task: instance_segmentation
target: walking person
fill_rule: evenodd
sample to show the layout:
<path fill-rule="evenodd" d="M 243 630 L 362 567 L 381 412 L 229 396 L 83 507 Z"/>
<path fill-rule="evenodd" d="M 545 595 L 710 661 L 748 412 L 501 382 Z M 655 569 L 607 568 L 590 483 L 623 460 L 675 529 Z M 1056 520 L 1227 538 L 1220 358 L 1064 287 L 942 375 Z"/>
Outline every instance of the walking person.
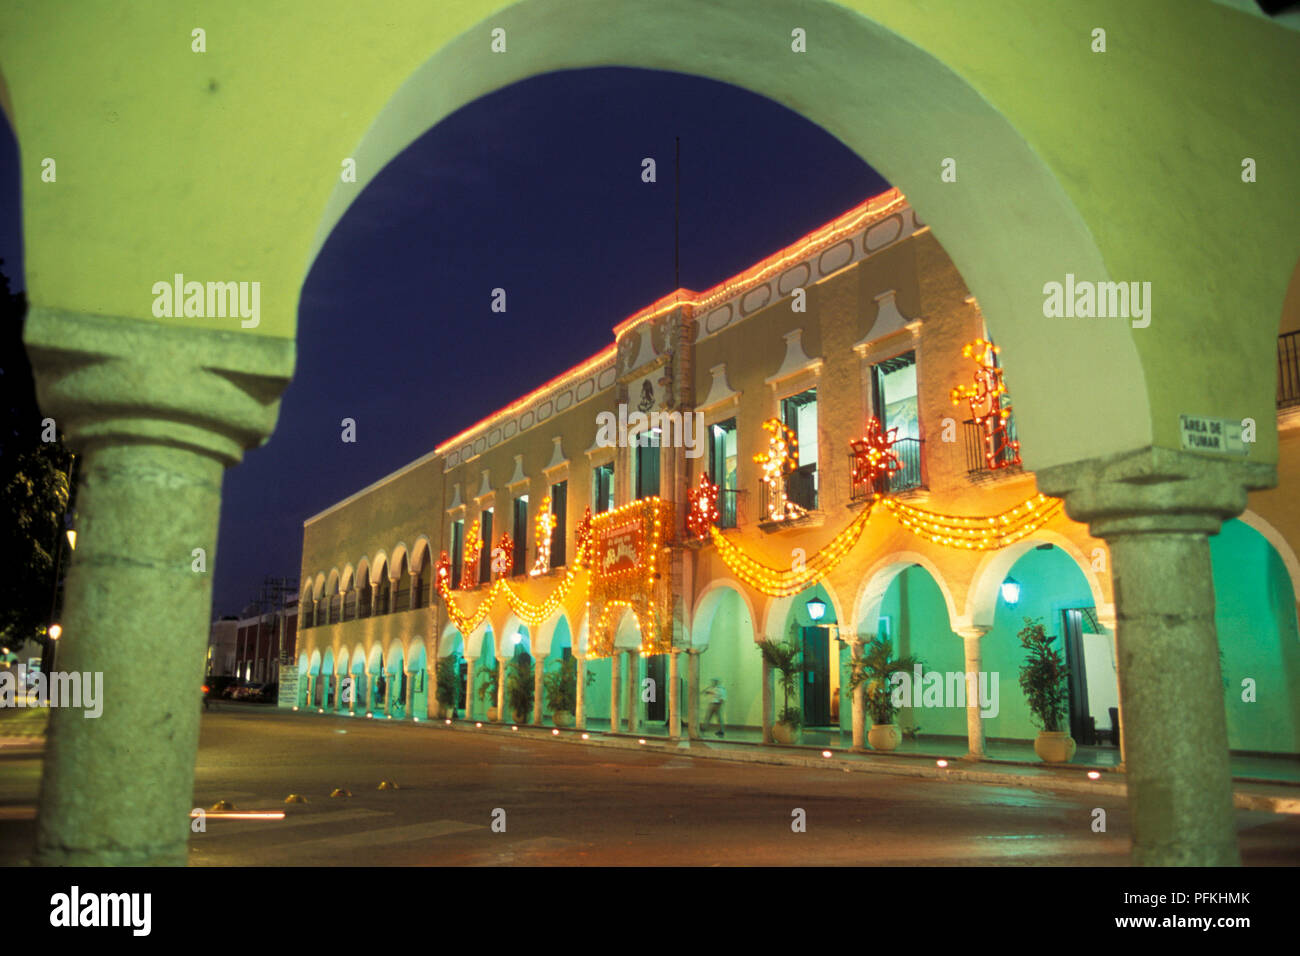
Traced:
<path fill-rule="evenodd" d="M 707 731 L 716 715 L 718 723 L 717 737 L 721 738 L 725 736 L 725 727 L 723 721 L 722 713 L 726 698 L 725 689 L 719 679 L 715 677 L 704 691 L 709 700 L 709 707 L 705 722 L 705 730 Z"/>

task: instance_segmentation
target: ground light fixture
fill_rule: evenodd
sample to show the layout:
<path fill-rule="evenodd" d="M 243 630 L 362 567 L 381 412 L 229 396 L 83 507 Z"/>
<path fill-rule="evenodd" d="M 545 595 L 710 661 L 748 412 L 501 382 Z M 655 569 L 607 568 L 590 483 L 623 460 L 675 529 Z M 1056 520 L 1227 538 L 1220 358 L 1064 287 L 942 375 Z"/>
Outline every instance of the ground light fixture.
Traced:
<path fill-rule="evenodd" d="M 560 736 L 560 732 L 557 730 L 551 730 L 551 737 L 556 737 Z M 581 739 L 586 740 L 587 739 L 587 735 L 583 734 Z"/>
<path fill-rule="evenodd" d="M 833 756 L 832 752 L 828 750 L 824 750 L 821 755 L 825 758 L 829 758 Z"/>
<path fill-rule="evenodd" d="M 1088 771 L 1087 775 L 1089 779 L 1096 780 L 1100 778 L 1101 774 L 1097 771 Z"/>
<path fill-rule="evenodd" d="M 818 623 L 824 616 L 827 606 L 825 602 L 816 597 L 814 597 L 806 602 L 805 606 L 811 620 Z"/>
<path fill-rule="evenodd" d="M 70 549 L 75 550 L 75 544 L 77 536 L 77 533 L 75 529 L 67 529 L 66 534 Z"/>
<path fill-rule="evenodd" d="M 938 759 L 936 765 L 940 768 L 948 768 L 948 761 L 944 759 Z"/>
<path fill-rule="evenodd" d="M 1021 593 L 1021 585 L 1014 579 L 1009 577 L 1001 584 L 1001 594 L 1004 601 L 1011 606 L 1015 606 L 1019 601 Z"/>
<path fill-rule="evenodd" d="M 475 726 L 477 727 L 475 728 L 482 728 L 482 726 L 483 726 L 481 722 L 476 722 Z"/>
<path fill-rule="evenodd" d="M 584 732 L 581 736 L 583 740 L 588 740 L 589 738 L 589 734 Z"/>

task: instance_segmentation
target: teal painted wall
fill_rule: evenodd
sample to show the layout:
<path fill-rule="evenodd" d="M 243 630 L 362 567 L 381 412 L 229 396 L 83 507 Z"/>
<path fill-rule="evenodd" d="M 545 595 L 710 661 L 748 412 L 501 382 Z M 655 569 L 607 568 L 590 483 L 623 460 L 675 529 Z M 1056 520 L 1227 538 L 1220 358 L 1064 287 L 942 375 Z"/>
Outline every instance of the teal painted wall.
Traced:
<path fill-rule="evenodd" d="M 1225 523 L 1220 533 L 1210 538 L 1216 609 L 1216 627 L 1223 654 L 1229 747 L 1236 750 L 1294 753 L 1300 751 L 1300 637 L 1294 591 L 1286 568 L 1276 551 L 1259 533 L 1236 519 Z M 1254 702 L 1243 701 L 1243 680 L 1255 682 Z"/>
<path fill-rule="evenodd" d="M 701 694 L 715 676 L 723 683 L 727 695 L 723 715 L 725 724 L 762 727 L 762 662 L 746 606 L 738 594 L 728 589 L 721 598 L 711 621 L 707 637 L 708 647 L 700 656 L 700 720 L 702 725 L 707 713 L 707 699 Z"/>

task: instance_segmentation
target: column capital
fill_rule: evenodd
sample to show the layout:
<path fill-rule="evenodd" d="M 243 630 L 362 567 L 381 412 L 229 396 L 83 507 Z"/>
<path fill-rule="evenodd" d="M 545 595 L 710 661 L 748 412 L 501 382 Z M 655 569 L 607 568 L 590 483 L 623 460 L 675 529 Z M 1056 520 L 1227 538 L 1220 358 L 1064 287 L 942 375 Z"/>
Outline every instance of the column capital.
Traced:
<path fill-rule="evenodd" d="M 273 430 L 279 409 L 279 399 L 293 372 L 296 345 L 292 340 L 238 332 L 182 328 L 125 317 L 102 316 L 43 307 L 30 308 L 23 336 L 33 366 L 41 409 L 54 417 L 76 451 L 128 441 L 160 444 L 211 455 L 227 466 L 238 463 L 245 449 L 260 446 Z"/>
<path fill-rule="evenodd" d="M 965 640 L 972 639 L 977 640 L 981 638 L 991 630 L 991 625 L 960 625 L 952 627 L 953 632 Z"/>
<path fill-rule="evenodd" d="M 1137 451 L 1048 468 L 1035 473 L 1038 486 L 1043 493 L 1064 499 L 1066 512 L 1074 520 L 1088 523 L 1092 535 L 1101 538 L 1125 534 L 1193 533 L 1216 534 L 1224 521 L 1243 513 L 1247 505 L 1247 491 L 1275 487 L 1277 483 L 1276 465 L 1265 462 L 1212 458 L 1202 454 L 1150 447 Z"/>

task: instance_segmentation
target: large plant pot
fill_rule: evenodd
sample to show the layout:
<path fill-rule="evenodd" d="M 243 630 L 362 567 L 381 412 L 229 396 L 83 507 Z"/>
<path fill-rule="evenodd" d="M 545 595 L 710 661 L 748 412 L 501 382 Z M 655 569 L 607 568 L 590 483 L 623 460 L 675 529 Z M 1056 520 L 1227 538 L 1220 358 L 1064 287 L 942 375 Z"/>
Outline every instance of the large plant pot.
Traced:
<path fill-rule="evenodd" d="M 499 711 L 497 707 L 490 707 L 487 712 L 487 720 L 490 722 L 494 722 L 498 721 Z"/>
<path fill-rule="evenodd" d="M 1046 763 L 1062 763 L 1070 761 L 1076 752 L 1076 743 L 1068 733 L 1063 731 L 1051 732 L 1043 731 L 1035 738 L 1034 745 L 1035 753 Z"/>
<path fill-rule="evenodd" d="M 799 727 L 785 722 L 775 722 L 772 727 L 772 733 L 774 741 L 780 744 L 788 745 L 796 743 L 799 738 Z"/>
<path fill-rule="evenodd" d="M 555 711 L 552 715 L 553 725 L 558 728 L 567 728 L 573 726 L 575 718 L 573 712 L 563 711 Z"/>
<path fill-rule="evenodd" d="M 455 719 L 458 717 L 456 708 L 452 707 L 444 707 L 442 710 L 442 715 L 443 719 Z"/>
<path fill-rule="evenodd" d="M 901 739 L 901 733 L 899 727 L 895 724 L 873 724 L 868 732 L 868 741 L 872 748 L 878 751 L 893 751 L 898 747 Z"/>

